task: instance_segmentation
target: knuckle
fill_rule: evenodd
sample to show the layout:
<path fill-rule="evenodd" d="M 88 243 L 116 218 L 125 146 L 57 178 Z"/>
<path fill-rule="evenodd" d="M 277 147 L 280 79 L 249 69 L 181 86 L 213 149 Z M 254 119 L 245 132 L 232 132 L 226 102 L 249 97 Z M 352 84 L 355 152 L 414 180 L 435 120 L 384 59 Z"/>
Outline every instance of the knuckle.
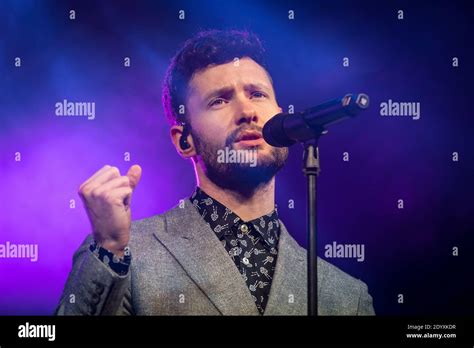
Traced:
<path fill-rule="evenodd" d="M 88 185 L 87 186 L 88 182 L 89 181 L 85 181 L 79 186 L 78 191 L 84 191 L 84 190 Z"/>
<path fill-rule="evenodd" d="M 84 197 L 88 195 L 89 193 L 89 187 L 86 185 L 81 185 L 78 190 L 78 194 L 82 197 Z"/>
<path fill-rule="evenodd" d="M 111 167 L 110 170 L 114 177 L 116 177 L 120 176 L 120 172 L 118 168 L 116 167 Z"/>
<path fill-rule="evenodd" d="M 101 195 L 99 190 L 98 189 L 94 189 L 90 191 L 90 195 L 92 199 L 93 198 L 96 199 L 100 197 L 100 195 Z"/>
<path fill-rule="evenodd" d="M 110 193 L 108 192 L 104 192 L 101 194 L 101 198 L 105 201 L 109 201 L 111 196 L 110 197 Z"/>

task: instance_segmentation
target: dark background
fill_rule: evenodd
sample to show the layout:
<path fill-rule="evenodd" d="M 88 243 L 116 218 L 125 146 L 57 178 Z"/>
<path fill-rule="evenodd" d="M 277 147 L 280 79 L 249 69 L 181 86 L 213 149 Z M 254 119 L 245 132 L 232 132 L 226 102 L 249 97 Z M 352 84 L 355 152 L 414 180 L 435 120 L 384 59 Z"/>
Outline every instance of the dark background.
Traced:
<path fill-rule="evenodd" d="M 144 168 L 142 180 L 134 195 L 133 216 L 137 219 L 164 212 L 192 193 L 195 183 L 191 163 L 180 159 L 171 144 L 161 104 L 161 84 L 168 62 L 184 40 L 201 29 L 250 29 L 260 36 L 265 45 L 279 103 L 285 111 L 292 104 L 297 111 L 348 93 L 368 93 L 372 106 L 357 118 L 335 125 L 320 142 L 322 172 L 319 179 L 319 255 L 323 257 L 325 243 L 360 243 L 365 245 L 365 260 L 333 259 L 328 260 L 368 284 L 377 315 L 472 314 L 474 310 L 472 270 L 473 215 L 473 126 L 472 99 L 473 57 L 472 42 L 474 10 L 467 1 L 23 1 L 0 1 L 0 142 L 1 188 L 0 243 L 38 243 L 39 262 L 20 259 L 0 259 L 0 314 L 52 314 L 72 263 L 71 256 L 91 229 L 76 190 L 81 183 L 104 164 L 112 164 L 124 171 L 135 162 Z M 288 164 L 277 177 L 277 205 L 283 221 L 299 244 L 306 245 L 305 178 L 301 171 L 302 148 L 298 144 L 291 148 Z M 96 119 L 55 117 L 55 103 L 63 100 L 96 102 Z M 421 103 L 421 118 L 380 116 L 380 103 L 388 100 Z M 123 57 L 131 57 L 131 67 L 123 67 Z M 14 57 L 21 57 L 22 67 L 14 67 Z M 69 20 L 69 10 L 76 10 L 76 20 Z M 459 67 L 452 67 L 452 57 L 459 57 Z M 397 199 L 404 199 L 404 209 L 397 209 Z M 350 58 L 350 67 L 342 66 L 344 56 Z M 404 10 L 404 20 L 397 19 L 397 10 Z M 459 162 L 452 161 L 452 152 L 459 152 Z M 288 10 L 294 10 L 295 20 L 288 20 Z M 459 257 L 451 255 L 454 246 L 459 247 Z M 131 162 L 124 161 L 124 152 L 131 153 Z M 178 19 L 179 10 L 185 10 L 185 20 Z M 343 152 L 349 152 L 350 162 L 343 161 Z M 21 153 L 21 163 L 14 160 L 16 151 Z M 404 303 L 399 305 L 397 295 L 404 294 Z M 294 209 L 289 208 L 289 200 L 294 200 Z"/>

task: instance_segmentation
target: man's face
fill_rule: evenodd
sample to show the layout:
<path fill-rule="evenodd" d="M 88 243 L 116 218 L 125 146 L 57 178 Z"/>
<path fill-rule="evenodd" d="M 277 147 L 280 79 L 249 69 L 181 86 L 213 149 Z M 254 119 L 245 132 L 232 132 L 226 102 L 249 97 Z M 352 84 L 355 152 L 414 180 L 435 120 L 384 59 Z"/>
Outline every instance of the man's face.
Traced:
<path fill-rule="evenodd" d="M 189 83 L 189 92 L 187 102 L 188 117 L 192 128 L 191 133 L 197 155 L 197 162 L 210 180 L 220 187 L 250 193 L 261 185 L 270 181 L 277 172 L 284 164 L 288 156 L 288 148 L 276 148 L 271 146 L 263 140 L 262 133 L 263 125 L 275 115 L 281 112 L 281 108 L 277 104 L 271 81 L 264 68 L 249 58 L 241 58 L 237 64 L 233 62 L 209 67 L 194 74 Z M 233 151 L 236 156 L 233 160 L 230 156 Z M 227 155 L 223 155 L 227 147 Z M 235 164 L 234 160 L 241 161 Z"/>

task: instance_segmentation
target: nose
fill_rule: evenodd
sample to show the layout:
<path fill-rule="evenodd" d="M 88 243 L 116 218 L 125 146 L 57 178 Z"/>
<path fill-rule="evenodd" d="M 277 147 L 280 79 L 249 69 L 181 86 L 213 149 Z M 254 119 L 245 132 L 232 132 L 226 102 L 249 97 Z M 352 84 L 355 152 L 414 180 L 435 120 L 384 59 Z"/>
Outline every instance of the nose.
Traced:
<path fill-rule="evenodd" d="M 256 111 L 251 101 L 247 98 L 239 100 L 239 104 L 237 112 L 237 125 L 242 125 L 240 124 L 246 123 L 251 124 L 252 122 L 257 123 L 258 123 L 258 116 Z"/>

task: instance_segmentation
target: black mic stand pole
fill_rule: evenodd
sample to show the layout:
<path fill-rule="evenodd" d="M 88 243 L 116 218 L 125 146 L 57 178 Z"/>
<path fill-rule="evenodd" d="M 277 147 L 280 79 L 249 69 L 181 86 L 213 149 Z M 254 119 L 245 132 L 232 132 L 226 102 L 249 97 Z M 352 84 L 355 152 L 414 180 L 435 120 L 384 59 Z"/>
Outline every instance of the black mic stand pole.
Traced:
<path fill-rule="evenodd" d="M 317 178 L 320 172 L 318 141 L 321 134 L 326 134 L 326 130 L 319 134 L 315 139 L 311 139 L 303 144 L 304 148 L 303 163 L 303 172 L 307 178 L 307 239 L 308 243 L 307 260 L 307 292 L 308 316 L 318 316 L 318 296 L 317 291 L 318 287 L 317 270 Z"/>

